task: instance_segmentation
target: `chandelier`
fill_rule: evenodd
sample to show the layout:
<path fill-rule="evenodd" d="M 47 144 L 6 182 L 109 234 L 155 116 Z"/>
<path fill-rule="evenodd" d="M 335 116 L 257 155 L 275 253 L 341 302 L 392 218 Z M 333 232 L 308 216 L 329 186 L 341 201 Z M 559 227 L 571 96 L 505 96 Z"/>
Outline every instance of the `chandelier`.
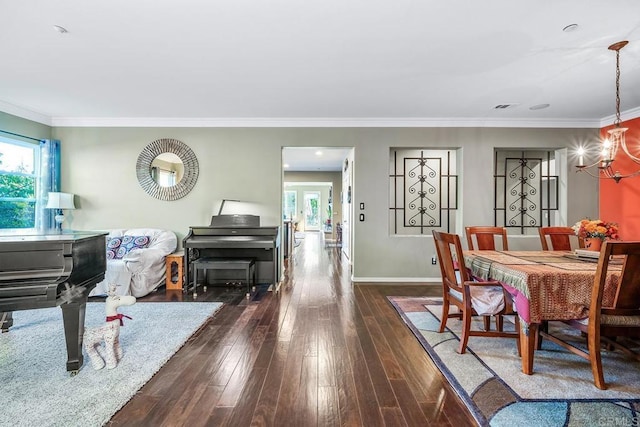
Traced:
<path fill-rule="evenodd" d="M 625 133 L 628 129 L 620 126 L 620 50 L 628 44 L 628 41 L 620 41 L 609 46 L 608 49 L 616 52 L 616 117 L 614 123 L 614 128 L 607 131 L 609 135 L 605 140 L 600 143 L 600 151 L 599 158 L 595 163 L 586 165 L 584 163 L 585 148 L 581 147 L 578 149 L 579 163 L 577 166 L 578 172 L 586 172 L 593 177 L 605 179 L 613 179 L 617 184 L 621 179 L 640 175 L 640 169 L 632 173 L 626 174 L 622 174 L 618 171 L 614 171 L 613 164 L 620 147 L 628 157 L 635 163 L 640 164 L 640 158 L 631 154 L 627 147 L 625 139 Z"/>

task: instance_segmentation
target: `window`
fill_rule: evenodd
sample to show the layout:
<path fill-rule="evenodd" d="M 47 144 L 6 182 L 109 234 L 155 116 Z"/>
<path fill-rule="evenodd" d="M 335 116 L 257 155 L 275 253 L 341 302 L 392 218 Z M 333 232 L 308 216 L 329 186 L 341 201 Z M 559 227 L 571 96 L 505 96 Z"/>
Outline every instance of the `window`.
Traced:
<path fill-rule="evenodd" d="M 538 227 L 564 225 L 560 219 L 560 211 L 563 203 L 559 191 L 559 177 L 556 152 L 552 150 L 530 150 L 496 149 L 495 154 L 494 184 L 495 200 L 495 226 L 503 226 L 520 234 L 536 234 Z"/>
<path fill-rule="evenodd" d="M 176 185 L 176 174 L 174 171 L 153 167 L 152 170 L 152 178 L 157 182 L 159 186 L 164 187 L 171 187 Z"/>
<path fill-rule="evenodd" d="M 35 228 L 37 170 L 39 170 L 39 145 L 2 138 L 0 142 L 0 229 L 15 228 Z"/>
<path fill-rule="evenodd" d="M 284 191 L 284 200 L 283 213 L 284 219 L 292 220 L 296 217 L 297 207 L 297 191 Z"/>
<path fill-rule="evenodd" d="M 398 235 L 412 235 L 431 234 L 432 229 L 455 232 L 455 217 L 457 208 L 458 188 L 458 181 L 456 173 L 456 150 L 410 149 L 392 149 L 390 159 L 390 233 Z"/>

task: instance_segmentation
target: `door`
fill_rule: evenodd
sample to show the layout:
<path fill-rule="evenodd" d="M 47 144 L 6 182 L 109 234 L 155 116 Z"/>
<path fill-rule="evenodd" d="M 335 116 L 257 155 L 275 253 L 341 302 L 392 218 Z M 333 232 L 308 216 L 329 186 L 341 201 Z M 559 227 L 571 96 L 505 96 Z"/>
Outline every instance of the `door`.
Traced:
<path fill-rule="evenodd" d="M 352 200 L 353 166 L 352 155 L 349 158 L 345 159 L 342 176 L 342 189 L 343 193 L 342 200 L 342 243 L 341 248 L 344 255 L 349 261 L 351 264 L 351 252 L 350 248 L 351 244 L 351 219 L 353 214 L 352 211 Z"/>
<path fill-rule="evenodd" d="M 304 191 L 304 211 L 305 227 L 305 231 L 319 231 L 321 222 L 320 197 L 320 192 L 312 191 L 308 192 Z"/>

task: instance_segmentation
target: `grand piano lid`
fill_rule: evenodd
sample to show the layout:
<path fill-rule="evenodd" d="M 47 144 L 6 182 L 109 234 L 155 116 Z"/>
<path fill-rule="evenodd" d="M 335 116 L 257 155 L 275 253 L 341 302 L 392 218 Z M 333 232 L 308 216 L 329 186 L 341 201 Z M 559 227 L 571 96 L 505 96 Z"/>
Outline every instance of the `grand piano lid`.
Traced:
<path fill-rule="evenodd" d="M 93 237 L 99 235 L 103 235 L 105 236 L 109 233 L 101 231 L 88 231 L 66 230 L 61 232 L 54 230 L 0 230 L 0 243 L 7 242 L 22 242 L 45 241 L 58 242 L 71 241 L 75 241 Z"/>

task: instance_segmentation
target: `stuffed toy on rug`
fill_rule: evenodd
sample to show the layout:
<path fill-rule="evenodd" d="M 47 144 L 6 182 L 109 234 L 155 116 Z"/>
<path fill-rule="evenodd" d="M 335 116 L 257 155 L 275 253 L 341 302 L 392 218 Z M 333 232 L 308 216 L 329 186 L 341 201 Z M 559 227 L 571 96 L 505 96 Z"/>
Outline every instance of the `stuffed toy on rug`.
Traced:
<path fill-rule="evenodd" d="M 132 317 L 117 313 L 117 309 L 122 306 L 128 306 L 132 305 L 136 302 L 136 298 L 132 296 L 118 296 L 116 293 L 116 286 L 111 284 L 105 303 L 106 323 L 102 326 L 85 330 L 84 334 L 83 345 L 91 361 L 93 367 L 97 370 L 101 369 L 106 365 L 107 369 L 112 369 L 116 367 L 123 354 L 119 341 L 120 328 L 123 324 L 123 317 L 131 318 Z M 104 359 L 98 351 L 104 341 Z"/>

